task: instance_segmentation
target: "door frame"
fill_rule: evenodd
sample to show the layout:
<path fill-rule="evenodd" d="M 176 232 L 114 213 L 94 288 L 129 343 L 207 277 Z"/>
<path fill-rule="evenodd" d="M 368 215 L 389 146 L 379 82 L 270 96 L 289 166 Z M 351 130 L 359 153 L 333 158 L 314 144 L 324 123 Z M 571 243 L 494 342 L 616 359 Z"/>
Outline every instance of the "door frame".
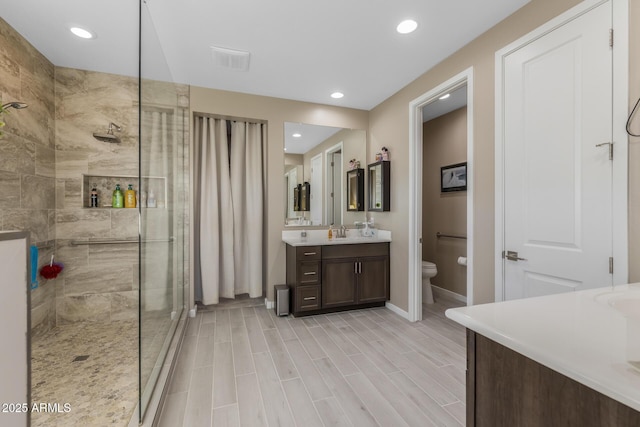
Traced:
<path fill-rule="evenodd" d="M 312 183 L 314 174 L 313 169 L 314 160 L 319 159 L 320 164 L 319 171 L 314 172 L 317 174 L 320 173 L 319 180 L 322 186 L 323 168 L 324 163 L 323 160 L 324 157 L 322 153 L 319 153 L 310 159 L 309 168 L 310 168 L 309 175 L 309 182 Z M 321 225 L 324 223 L 323 201 L 324 193 L 322 187 L 319 192 L 320 196 L 320 224 L 313 224 L 312 216 L 311 201 L 310 204 L 310 217 L 311 225 Z M 318 191 L 317 189 L 314 191 Z"/>
<path fill-rule="evenodd" d="M 408 281 L 408 319 L 413 322 L 422 320 L 422 214 L 423 133 L 422 108 L 428 104 L 437 100 L 440 96 L 465 84 L 467 85 L 467 228 L 467 256 L 468 260 L 466 277 L 467 283 L 467 305 L 472 305 L 474 300 L 473 284 L 474 200 L 474 141 L 473 137 L 474 121 L 474 105 L 473 101 L 474 87 L 473 76 L 474 68 L 470 67 L 444 82 L 410 102 L 409 109 L 409 178 L 409 234 L 408 238 L 409 250 Z"/>
<path fill-rule="evenodd" d="M 504 260 L 501 255 L 504 250 L 504 151 L 503 82 L 505 57 L 522 47 L 548 34 L 558 28 L 603 4 L 611 2 L 612 12 L 612 27 L 614 31 L 612 87 L 612 116 L 614 151 L 614 158 L 612 168 L 612 244 L 615 265 L 612 284 L 628 283 L 628 142 L 625 126 L 628 112 L 628 88 L 629 84 L 628 61 L 629 54 L 628 31 L 628 0 L 586 0 L 496 52 L 495 59 L 495 199 L 495 301 L 503 301 L 505 292 L 504 275 Z"/>
<path fill-rule="evenodd" d="M 329 186 L 330 179 L 333 179 L 333 174 L 329 174 L 330 163 L 328 160 L 328 156 L 333 153 L 340 152 L 343 158 L 344 153 L 343 148 L 343 141 L 340 142 L 325 150 L 324 160 L 325 182 L 325 188 L 323 194 L 324 198 L 322 203 L 325 207 L 325 216 L 322 221 L 326 220 L 328 226 L 329 224 L 329 212 L 330 208 L 327 202 L 328 198 Z M 343 204 L 344 181 L 342 161 L 340 165 L 341 170 L 340 179 L 340 184 L 341 194 L 338 201 L 340 208 L 340 224 L 342 226 L 344 205 Z M 335 202 L 335 195 L 334 197 L 334 204 Z M 336 219 L 334 217 L 334 224 Z M 334 208 L 333 207 L 335 213 L 335 206 Z"/>

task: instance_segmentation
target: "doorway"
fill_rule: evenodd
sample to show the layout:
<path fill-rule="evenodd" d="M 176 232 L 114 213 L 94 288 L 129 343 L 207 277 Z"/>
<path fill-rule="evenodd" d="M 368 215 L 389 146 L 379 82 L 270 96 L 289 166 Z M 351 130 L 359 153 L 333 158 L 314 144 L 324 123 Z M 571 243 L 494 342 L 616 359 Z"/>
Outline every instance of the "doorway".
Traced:
<path fill-rule="evenodd" d="M 437 100 L 422 107 L 423 117 L 422 231 L 422 255 L 423 275 L 434 276 L 428 281 L 423 277 L 423 303 L 433 303 L 432 293 L 466 303 L 466 279 L 467 239 L 466 222 L 467 202 L 466 179 L 467 147 L 467 88 L 465 84 L 441 96 Z"/>
<path fill-rule="evenodd" d="M 442 96 L 466 85 L 467 89 L 467 146 L 466 150 L 467 166 L 466 235 L 467 239 L 466 296 L 467 305 L 473 305 L 473 188 L 473 68 L 469 68 L 412 101 L 409 106 L 410 165 L 409 200 L 409 278 L 408 288 L 409 292 L 408 317 L 410 321 L 418 321 L 422 319 L 422 253 L 423 231 L 422 227 L 423 209 L 423 186 L 422 182 L 423 172 L 423 108 L 437 101 Z"/>

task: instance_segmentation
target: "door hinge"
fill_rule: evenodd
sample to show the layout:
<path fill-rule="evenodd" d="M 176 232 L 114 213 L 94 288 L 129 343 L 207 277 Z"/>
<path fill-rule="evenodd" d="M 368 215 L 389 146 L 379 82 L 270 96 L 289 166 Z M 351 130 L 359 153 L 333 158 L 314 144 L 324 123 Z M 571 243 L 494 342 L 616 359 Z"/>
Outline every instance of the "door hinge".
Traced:
<path fill-rule="evenodd" d="M 613 274 L 614 272 L 614 261 L 613 257 L 609 257 L 609 274 Z"/>
<path fill-rule="evenodd" d="M 614 44 L 614 31 L 615 30 L 611 29 L 609 31 L 609 46 L 612 48 Z"/>

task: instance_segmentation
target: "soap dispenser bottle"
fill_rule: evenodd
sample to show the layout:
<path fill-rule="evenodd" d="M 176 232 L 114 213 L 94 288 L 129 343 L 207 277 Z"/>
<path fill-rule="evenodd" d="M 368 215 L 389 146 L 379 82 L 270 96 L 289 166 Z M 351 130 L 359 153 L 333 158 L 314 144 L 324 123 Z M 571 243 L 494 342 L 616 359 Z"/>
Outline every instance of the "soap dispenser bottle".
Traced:
<path fill-rule="evenodd" d="M 332 240 L 333 236 L 333 232 L 332 225 L 330 225 L 328 232 L 328 239 L 331 240 Z"/>
<path fill-rule="evenodd" d="M 128 188 L 125 193 L 125 195 L 124 204 L 125 208 L 135 208 L 136 206 L 136 192 L 133 188 L 132 184 L 128 184 Z"/>
<path fill-rule="evenodd" d="M 112 200 L 112 207 L 115 208 L 123 208 L 124 206 L 124 196 L 120 187 L 120 184 L 116 184 L 116 188 L 113 193 Z"/>

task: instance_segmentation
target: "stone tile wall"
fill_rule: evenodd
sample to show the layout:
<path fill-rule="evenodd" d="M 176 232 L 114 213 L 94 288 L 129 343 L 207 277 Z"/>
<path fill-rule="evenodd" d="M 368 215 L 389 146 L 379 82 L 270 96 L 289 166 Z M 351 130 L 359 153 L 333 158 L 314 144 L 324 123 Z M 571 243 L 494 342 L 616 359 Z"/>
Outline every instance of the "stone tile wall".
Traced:
<path fill-rule="evenodd" d="M 55 80 L 56 98 L 56 209 L 55 220 L 58 256 L 69 265 L 57 286 L 56 299 L 56 312 L 57 324 L 84 321 L 135 320 L 138 314 L 138 244 L 96 245 L 78 245 L 73 243 L 95 240 L 124 239 L 138 239 L 138 209 L 87 208 L 85 202 L 89 189 L 83 186 L 83 175 L 120 176 L 137 176 L 138 172 L 138 82 L 137 78 L 60 67 L 56 67 Z M 117 144 L 100 141 L 93 137 L 93 132 L 105 132 L 111 121 L 122 127 L 122 132 L 115 132 L 122 142 Z M 100 189 L 100 205 L 110 203 L 112 189 Z M 119 182 L 124 191 L 128 182 L 123 178 Z"/>
<path fill-rule="evenodd" d="M 108 176 L 138 176 L 138 78 L 54 66 L 0 17 L 0 101 L 18 100 L 29 104 L 28 108 L 5 115 L 4 135 L 0 140 L 0 230 L 29 229 L 31 242 L 41 246 L 39 265 L 44 265 L 55 251 L 56 259 L 65 264 L 65 271 L 55 280 L 38 279 L 40 286 L 31 293 L 32 328 L 35 333 L 43 332 L 55 325 L 81 321 L 104 321 L 137 319 L 139 278 L 138 244 L 98 245 L 78 245 L 73 242 L 103 239 L 136 239 L 138 234 L 138 209 L 86 208 L 84 201 L 90 188 L 83 187 L 83 175 Z M 143 287 L 143 306 L 150 311 L 171 309 L 176 296 L 189 281 L 184 267 L 188 265 L 188 122 L 189 86 L 158 82 L 145 82 L 142 101 L 145 108 L 171 111 L 174 117 L 171 140 L 176 145 L 167 149 L 174 174 L 167 177 L 167 209 L 148 210 L 142 217 L 149 238 L 174 237 L 171 251 L 149 246 L 142 274 L 147 278 Z M 121 126 L 120 145 L 95 140 L 92 133 L 106 130 L 111 121 Z M 150 170 L 157 170 L 164 157 L 143 143 L 145 158 L 151 159 Z M 167 276 L 178 283 L 178 289 L 169 289 L 162 283 Z M 101 188 L 101 204 L 111 199 L 110 191 Z M 120 183 L 124 190 L 128 182 L 124 177 Z"/>
<path fill-rule="evenodd" d="M 56 229 L 55 224 L 56 197 L 55 190 L 55 103 L 54 66 L 0 17 L 0 105 L 13 100 L 28 103 L 28 108 L 20 110 L 11 109 L 2 116 L 7 125 L 1 129 L 4 134 L 0 139 L 0 230 L 29 230 L 31 243 L 41 247 L 38 265 L 42 267 L 49 259 L 54 250 Z M 47 331 L 55 324 L 55 280 L 50 281 L 38 276 L 39 287 L 31 292 L 32 327 L 35 332 Z"/>

